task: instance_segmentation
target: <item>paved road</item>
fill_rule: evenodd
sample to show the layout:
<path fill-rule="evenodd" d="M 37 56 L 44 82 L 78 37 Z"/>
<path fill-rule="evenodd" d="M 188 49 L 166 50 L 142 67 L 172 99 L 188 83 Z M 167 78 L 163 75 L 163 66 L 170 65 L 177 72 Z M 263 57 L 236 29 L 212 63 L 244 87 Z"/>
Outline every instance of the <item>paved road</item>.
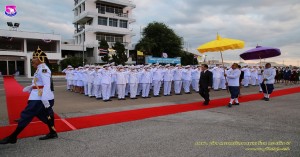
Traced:
<path fill-rule="evenodd" d="M 281 97 L 276 97 L 269 102 L 261 101 L 253 101 L 231 108 L 223 107 L 206 110 L 195 111 L 165 116 L 130 122 L 61 133 L 59 135 L 59 139 L 46 141 L 40 141 L 35 137 L 22 139 L 15 145 L 10 145 L 0 146 L 0 156 L 26 156 L 30 157 L 41 156 L 49 157 L 58 156 L 123 156 L 127 157 L 162 156 L 166 157 L 177 156 L 187 157 L 205 156 L 203 157 L 212 156 L 268 156 L 272 157 L 276 156 L 280 157 L 285 156 L 299 156 L 300 152 L 299 148 L 300 144 L 300 118 L 299 113 L 300 107 L 299 102 L 300 93 Z M 245 150 L 249 148 L 253 150 Z M 276 153 L 275 149 L 279 150 Z"/>

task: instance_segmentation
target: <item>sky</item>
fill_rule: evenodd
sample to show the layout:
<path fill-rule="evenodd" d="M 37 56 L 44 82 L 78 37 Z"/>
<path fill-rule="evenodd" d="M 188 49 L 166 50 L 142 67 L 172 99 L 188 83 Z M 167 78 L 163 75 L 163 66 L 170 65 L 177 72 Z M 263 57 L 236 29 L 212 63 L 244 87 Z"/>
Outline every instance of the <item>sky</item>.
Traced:
<path fill-rule="evenodd" d="M 221 37 L 237 39 L 245 41 L 245 48 L 237 50 L 228 50 L 223 52 L 224 62 L 235 62 L 244 61 L 238 56 L 243 52 L 256 47 L 258 45 L 262 46 L 275 47 L 281 50 L 281 56 L 276 57 L 264 60 L 267 62 L 276 62 L 282 64 L 299 66 L 300 58 L 300 0 L 253 0 L 249 1 L 233 0 L 137 0 L 132 0 L 136 7 L 133 11 L 133 18 L 137 21 L 129 26 L 131 30 L 132 28 L 136 35 L 132 39 L 135 44 L 140 38 L 140 31 L 150 23 L 155 21 L 164 23 L 170 28 L 179 36 L 183 38 L 184 42 L 184 49 L 198 55 L 197 47 L 216 38 L 218 32 Z M 8 29 L 6 23 L 9 21 L 21 23 L 20 30 L 37 32 L 61 34 L 63 39 L 71 39 L 74 32 L 74 27 L 72 23 L 74 16 L 73 10 L 74 0 L 0 0 L 1 11 L 0 18 L 0 29 Z M 17 6 L 17 15 L 14 17 L 9 17 L 4 14 L 5 5 L 13 4 Z M 221 60 L 220 53 L 211 52 L 206 54 L 208 59 Z M 257 63 L 259 60 L 245 62 L 249 63 L 253 62 Z"/>

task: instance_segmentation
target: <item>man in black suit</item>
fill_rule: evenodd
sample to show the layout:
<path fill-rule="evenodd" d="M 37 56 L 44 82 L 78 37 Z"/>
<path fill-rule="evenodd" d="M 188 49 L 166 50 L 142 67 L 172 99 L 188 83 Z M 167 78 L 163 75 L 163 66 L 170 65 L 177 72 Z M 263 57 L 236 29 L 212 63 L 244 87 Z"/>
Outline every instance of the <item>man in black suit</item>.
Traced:
<path fill-rule="evenodd" d="M 209 93 L 212 86 L 213 78 L 213 74 L 208 69 L 208 65 L 206 64 L 202 64 L 201 67 L 202 72 L 201 70 L 201 72 L 199 84 L 199 94 L 203 97 L 205 101 L 204 101 L 203 105 L 208 105 L 210 100 L 209 97 Z"/>

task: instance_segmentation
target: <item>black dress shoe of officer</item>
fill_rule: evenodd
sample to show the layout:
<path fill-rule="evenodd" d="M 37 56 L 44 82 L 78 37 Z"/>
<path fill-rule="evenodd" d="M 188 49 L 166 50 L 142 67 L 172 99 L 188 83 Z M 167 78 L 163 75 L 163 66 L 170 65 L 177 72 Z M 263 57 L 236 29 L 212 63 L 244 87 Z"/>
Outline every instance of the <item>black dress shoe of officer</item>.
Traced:
<path fill-rule="evenodd" d="M 232 105 L 230 102 L 228 105 L 229 108 L 233 106 Z"/>
<path fill-rule="evenodd" d="M 39 138 L 39 140 L 45 140 L 58 138 L 58 137 L 57 133 L 50 133 L 44 136 Z"/>
<path fill-rule="evenodd" d="M 8 143 L 12 144 L 15 144 L 17 142 L 17 138 L 14 138 L 9 136 L 5 138 L 1 140 L 0 139 L 0 144 L 10 144 Z"/>

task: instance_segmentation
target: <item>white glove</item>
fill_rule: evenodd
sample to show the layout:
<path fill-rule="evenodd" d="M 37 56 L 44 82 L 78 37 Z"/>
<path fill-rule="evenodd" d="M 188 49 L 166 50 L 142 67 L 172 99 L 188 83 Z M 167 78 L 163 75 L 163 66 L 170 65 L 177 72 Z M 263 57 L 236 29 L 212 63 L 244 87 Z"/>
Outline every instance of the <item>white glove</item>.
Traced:
<path fill-rule="evenodd" d="M 50 104 L 48 100 L 41 100 L 45 107 L 45 108 L 49 108 L 50 106 Z"/>
<path fill-rule="evenodd" d="M 28 92 L 29 94 L 32 90 L 32 86 L 27 86 L 23 88 L 23 92 Z"/>

